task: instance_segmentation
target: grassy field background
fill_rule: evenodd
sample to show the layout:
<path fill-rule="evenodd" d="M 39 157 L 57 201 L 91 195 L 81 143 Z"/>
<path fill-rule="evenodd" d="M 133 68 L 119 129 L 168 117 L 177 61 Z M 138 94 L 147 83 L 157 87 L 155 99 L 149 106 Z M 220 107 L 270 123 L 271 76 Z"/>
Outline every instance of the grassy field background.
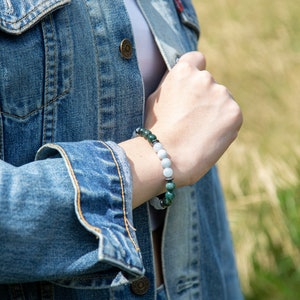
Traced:
<path fill-rule="evenodd" d="M 202 33 L 199 48 L 206 56 L 208 69 L 214 75 L 215 79 L 229 88 L 243 110 L 244 123 L 238 139 L 219 162 L 219 168 L 226 195 L 230 224 L 232 229 L 242 287 L 246 300 L 295 300 L 300 298 L 300 138 L 300 6 L 298 1 L 292 0 L 194 0 L 201 26 Z"/>

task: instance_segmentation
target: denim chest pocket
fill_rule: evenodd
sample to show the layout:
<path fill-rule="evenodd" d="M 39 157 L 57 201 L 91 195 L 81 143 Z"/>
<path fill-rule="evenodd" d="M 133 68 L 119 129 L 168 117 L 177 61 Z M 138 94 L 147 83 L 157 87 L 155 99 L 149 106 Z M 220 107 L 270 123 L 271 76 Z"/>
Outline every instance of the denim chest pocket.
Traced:
<path fill-rule="evenodd" d="M 67 94 L 71 86 L 71 72 L 72 58 L 70 26 L 67 10 L 62 8 L 71 1 L 69 0 L 25 0 L 21 1 L 17 0 L 0 0 L 0 111 L 3 116 L 12 119 L 25 119 L 48 107 L 63 95 Z"/>

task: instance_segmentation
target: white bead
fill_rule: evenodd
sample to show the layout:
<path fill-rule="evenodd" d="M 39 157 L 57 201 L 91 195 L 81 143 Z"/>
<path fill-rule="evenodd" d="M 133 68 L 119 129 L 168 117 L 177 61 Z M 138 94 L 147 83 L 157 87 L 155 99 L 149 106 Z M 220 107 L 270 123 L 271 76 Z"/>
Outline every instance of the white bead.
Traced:
<path fill-rule="evenodd" d="M 171 166 L 171 160 L 168 158 L 163 158 L 161 162 L 161 164 L 163 168 L 167 168 Z"/>
<path fill-rule="evenodd" d="M 167 158 L 168 155 L 166 150 L 164 149 L 160 149 L 157 154 L 160 160 L 161 159 L 162 161 L 163 158 Z"/>
<path fill-rule="evenodd" d="M 157 210 L 161 210 L 165 209 L 165 208 L 161 206 L 161 202 L 159 198 L 157 197 L 155 197 L 151 199 L 150 202 L 151 206 L 152 206 Z"/>
<path fill-rule="evenodd" d="M 164 148 L 163 147 L 161 143 L 158 142 L 154 144 L 153 147 L 153 148 L 156 153 L 160 150 Z"/>
<path fill-rule="evenodd" d="M 163 175 L 167 178 L 171 178 L 173 175 L 173 169 L 171 168 L 167 168 L 163 169 Z"/>

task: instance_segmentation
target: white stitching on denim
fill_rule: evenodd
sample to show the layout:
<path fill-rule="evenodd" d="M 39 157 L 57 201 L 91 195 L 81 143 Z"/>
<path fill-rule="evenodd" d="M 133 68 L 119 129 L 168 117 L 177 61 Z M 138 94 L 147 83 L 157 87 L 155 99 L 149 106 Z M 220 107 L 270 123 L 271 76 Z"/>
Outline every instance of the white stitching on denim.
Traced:
<path fill-rule="evenodd" d="M 13 7 L 10 0 L 5 0 L 7 8 L 6 13 L 11 14 L 13 13 Z"/>
<path fill-rule="evenodd" d="M 45 0 L 38 5 L 33 7 L 33 9 L 29 10 L 22 18 L 18 19 L 15 21 L 11 21 L 5 20 L 2 18 L 0 18 L 0 20 L 2 20 L 6 22 L 4 23 L 11 24 L 15 24 L 22 21 L 22 20 L 26 18 L 31 14 L 40 9 L 40 7 L 41 7 L 49 1 L 47 0 Z M 67 0 L 60 0 L 62 1 L 57 1 L 49 7 L 41 12 L 43 13 L 42 15 L 45 15 L 55 9 L 65 5 L 70 2 Z M 5 0 L 9 8 L 12 10 L 13 8 L 11 4 L 10 0 Z M 41 13 L 39 14 L 41 15 Z"/>

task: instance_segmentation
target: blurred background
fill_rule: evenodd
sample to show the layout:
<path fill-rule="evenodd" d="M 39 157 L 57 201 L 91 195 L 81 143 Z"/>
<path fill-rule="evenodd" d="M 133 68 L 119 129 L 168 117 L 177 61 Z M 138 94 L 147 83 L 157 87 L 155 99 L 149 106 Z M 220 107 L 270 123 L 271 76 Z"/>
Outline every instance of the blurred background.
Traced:
<path fill-rule="evenodd" d="M 207 59 L 207 68 L 214 76 L 216 80 L 228 87 L 243 110 L 244 123 L 238 139 L 219 162 L 219 169 L 225 192 L 230 224 L 232 230 L 242 288 L 247 300 L 289 300 L 300 299 L 300 115 L 300 2 L 295 0 L 193 0 L 200 21 L 202 33 L 198 49 L 205 54 Z"/>

